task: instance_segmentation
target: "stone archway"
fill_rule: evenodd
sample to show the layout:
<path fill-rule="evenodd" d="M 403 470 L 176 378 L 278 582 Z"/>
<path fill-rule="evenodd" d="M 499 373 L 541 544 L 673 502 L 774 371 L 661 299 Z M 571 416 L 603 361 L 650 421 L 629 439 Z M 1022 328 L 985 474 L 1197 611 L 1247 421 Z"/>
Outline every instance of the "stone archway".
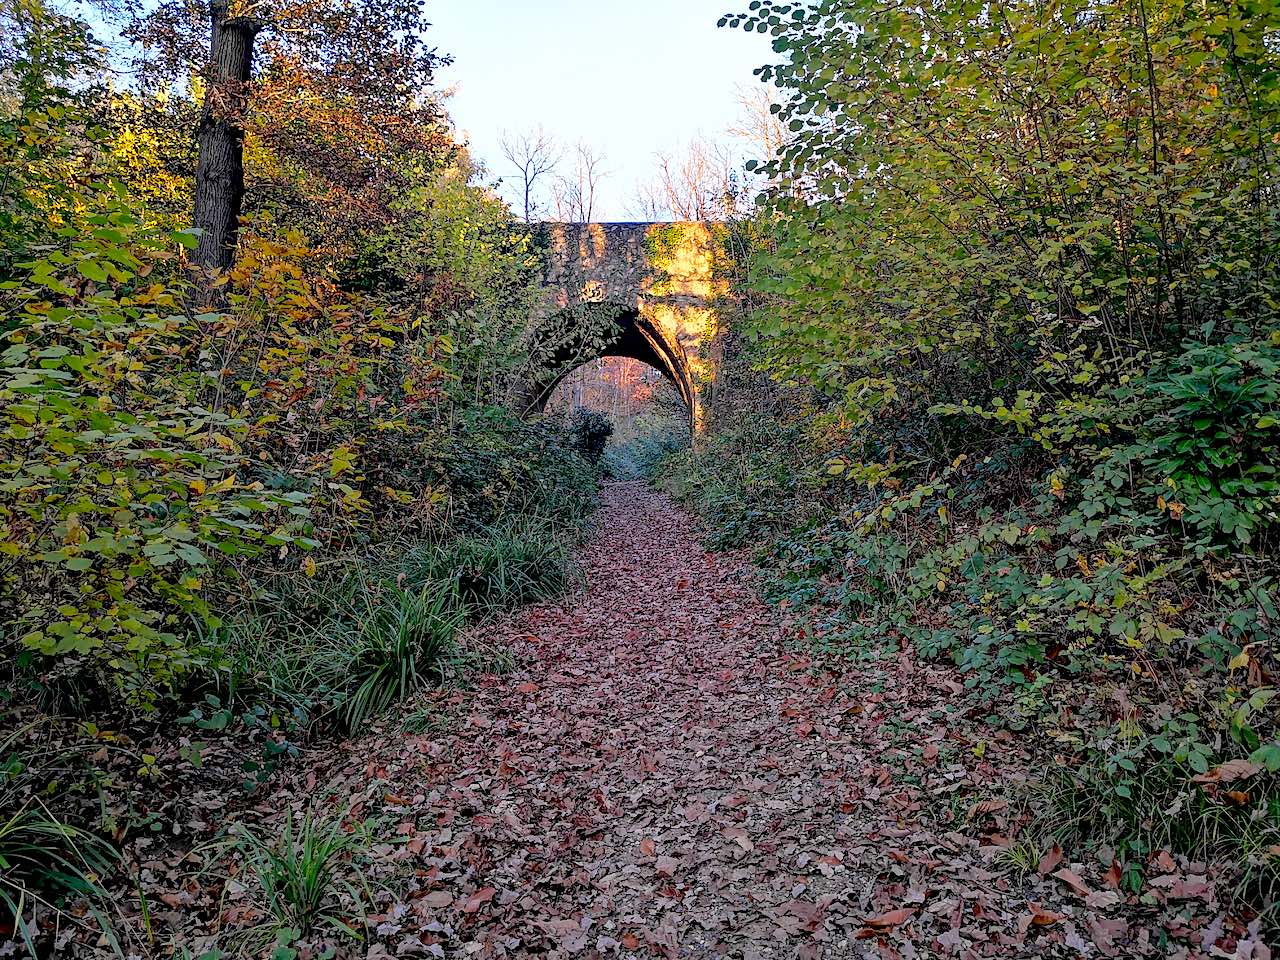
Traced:
<path fill-rule="evenodd" d="M 559 373 L 548 382 L 526 384 L 527 409 L 541 410 L 552 389 L 570 370 L 597 357 L 625 355 L 654 366 L 675 385 L 689 410 L 691 430 L 696 434 L 703 428 L 702 395 L 715 376 L 717 337 L 726 320 L 720 313 L 729 301 L 727 284 L 718 270 L 719 247 L 714 223 L 687 222 L 679 223 L 543 223 L 546 252 L 541 320 L 549 330 L 565 312 L 591 307 L 615 310 L 616 338 L 588 350 L 560 350 L 551 367 Z"/>

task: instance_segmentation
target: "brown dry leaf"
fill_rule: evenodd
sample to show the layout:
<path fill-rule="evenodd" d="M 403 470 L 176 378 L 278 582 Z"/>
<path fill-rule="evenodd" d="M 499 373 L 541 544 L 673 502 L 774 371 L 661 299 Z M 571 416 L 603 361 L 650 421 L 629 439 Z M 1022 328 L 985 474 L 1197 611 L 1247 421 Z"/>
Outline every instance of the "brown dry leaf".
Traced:
<path fill-rule="evenodd" d="M 1005 810 L 1008 806 L 1007 801 L 1000 799 L 988 799 L 976 803 L 969 809 L 969 816 L 971 819 L 977 816 L 991 814 Z"/>
<path fill-rule="evenodd" d="M 496 892 L 495 888 L 491 887 L 484 887 L 472 894 L 463 904 L 462 909 L 463 913 L 476 913 L 482 905 L 492 900 Z"/>
<path fill-rule="evenodd" d="M 1104 876 L 1104 881 L 1108 886 L 1118 890 L 1120 886 L 1122 877 L 1122 868 L 1118 859 L 1114 859 Z"/>
<path fill-rule="evenodd" d="M 1067 868 L 1062 868 L 1051 874 L 1056 878 L 1063 882 L 1082 897 L 1086 897 L 1092 892 L 1090 888 L 1079 875 Z"/>
<path fill-rule="evenodd" d="M 909 908 L 891 910 L 872 918 L 867 919 L 863 924 L 867 927 L 879 930 L 890 929 L 904 923 L 915 915 L 916 910 Z"/>
<path fill-rule="evenodd" d="M 1039 903 L 1029 901 L 1028 905 L 1030 912 L 1030 924 L 1037 926 L 1049 926 L 1057 923 L 1065 918 L 1064 914 L 1058 913 L 1044 909 Z"/>
<path fill-rule="evenodd" d="M 1054 870 L 1063 859 L 1063 852 L 1060 846 L 1055 844 L 1050 850 L 1043 855 L 1038 865 L 1037 870 L 1040 875 L 1046 876 Z"/>
<path fill-rule="evenodd" d="M 793 900 L 782 904 L 777 909 L 777 914 L 793 916 L 799 921 L 798 928 L 808 932 L 813 932 L 821 927 L 827 911 L 827 902 L 813 902 L 801 900 Z"/>
<path fill-rule="evenodd" d="M 1243 758 L 1228 761 L 1204 773 L 1192 777 L 1193 782 L 1203 784 L 1231 782 L 1252 777 L 1262 772 L 1265 767 Z"/>
<path fill-rule="evenodd" d="M 1117 891 L 1111 890 L 1100 890 L 1089 893 L 1086 897 L 1085 900 L 1087 906 L 1093 909 L 1105 909 L 1114 906 L 1122 901 L 1122 897 Z"/>

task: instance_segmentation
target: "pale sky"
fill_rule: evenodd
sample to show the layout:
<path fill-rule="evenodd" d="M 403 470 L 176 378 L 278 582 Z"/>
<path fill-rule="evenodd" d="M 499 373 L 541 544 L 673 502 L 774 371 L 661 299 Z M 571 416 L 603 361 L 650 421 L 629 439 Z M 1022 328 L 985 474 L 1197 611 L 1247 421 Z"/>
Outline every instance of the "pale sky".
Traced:
<path fill-rule="evenodd" d="M 720 139 L 737 115 L 736 88 L 760 84 L 751 71 L 773 57 L 768 36 L 715 26 L 720 15 L 746 8 L 746 0 L 427 0 L 428 42 L 456 61 L 437 75 L 438 85 L 457 87 L 447 106 L 459 131 L 469 139 L 474 154 L 494 177 L 511 174 L 497 144 L 504 130 L 523 131 L 541 125 L 565 145 L 582 140 L 605 155 L 608 173 L 594 220 L 623 220 L 636 218 L 635 185 L 650 179 L 656 151 L 673 149 L 697 134 Z"/>

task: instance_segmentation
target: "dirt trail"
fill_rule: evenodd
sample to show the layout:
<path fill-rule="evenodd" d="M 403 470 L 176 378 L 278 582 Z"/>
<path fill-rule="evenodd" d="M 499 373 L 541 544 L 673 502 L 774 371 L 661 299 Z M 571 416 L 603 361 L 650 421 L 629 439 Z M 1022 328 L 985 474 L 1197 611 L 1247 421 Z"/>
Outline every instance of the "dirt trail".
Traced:
<path fill-rule="evenodd" d="M 387 871 L 416 871 L 410 894 L 381 914 L 371 956 L 499 956 L 836 957 L 1162 955 L 1125 921 L 1101 915 L 1119 896 L 1078 877 L 1100 906 L 1085 910 L 1082 892 L 1031 871 L 1031 892 L 990 864 L 999 855 L 1000 801 L 974 811 L 962 785 L 1005 777 L 1016 748 L 995 741 L 975 754 L 973 730 L 960 729 L 937 708 L 955 680 L 902 659 L 882 676 L 863 672 L 856 681 L 837 680 L 783 649 L 773 613 L 756 598 L 745 559 L 705 551 L 690 519 L 662 495 L 638 484 L 609 486 L 595 533 L 582 553 L 587 589 L 561 603 L 533 606 L 489 630 L 524 653 L 518 670 L 441 701 L 454 710 L 439 732 L 362 744 L 327 771 L 361 811 L 391 817 L 402 840 L 378 852 Z M 953 793 L 964 796 L 966 835 L 925 828 Z M 885 732 L 905 731 L 895 748 Z"/>

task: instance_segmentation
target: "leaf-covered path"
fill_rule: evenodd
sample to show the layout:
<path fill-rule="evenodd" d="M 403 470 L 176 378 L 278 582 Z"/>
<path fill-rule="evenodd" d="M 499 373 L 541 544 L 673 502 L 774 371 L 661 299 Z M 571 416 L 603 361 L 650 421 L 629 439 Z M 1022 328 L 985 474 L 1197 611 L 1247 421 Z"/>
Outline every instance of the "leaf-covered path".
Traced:
<path fill-rule="evenodd" d="M 357 811 L 390 816 L 400 840 L 377 851 L 386 872 L 413 871 L 411 892 L 374 919 L 379 937 L 368 956 L 506 956 L 829 957 L 1202 955 L 1204 923 L 1216 912 L 1211 883 L 1190 874 L 1195 865 L 1169 863 L 1169 879 L 1149 905 L 1148 916 L 1178 902 L 1204 921 L 1183 928 L 1191 952 L 1167 953 L 1143 925 L 1114 916 L 1125 900 L 1099 865 L 1071 868 L 1054 850 L 1019 875 L 997 865 L 1006 849 L 1000 786 L 1017 777 L 1018 749 L 1008 740 L 985 741 L 937 707 L 959 689 L 949 674 L 901 658 L 880 671 L 837 680 L 782 644 L 775 613 L 758 600 L 745 558 L 706 552 L 691 521 L 664 496 L 640 485 L 620 484 L 608 488 L 595 534 L 583 551 L 586 590 L 562 602 L 528 608 L 494 629 L 524 654 L 516 672 L 487 678 L 478 690 L 440 695 L 452 713 L 436 732 L 366 742 L 313 776 L 335 777 Z M 952 828 L 933 827 L 950 804 Z"/>

